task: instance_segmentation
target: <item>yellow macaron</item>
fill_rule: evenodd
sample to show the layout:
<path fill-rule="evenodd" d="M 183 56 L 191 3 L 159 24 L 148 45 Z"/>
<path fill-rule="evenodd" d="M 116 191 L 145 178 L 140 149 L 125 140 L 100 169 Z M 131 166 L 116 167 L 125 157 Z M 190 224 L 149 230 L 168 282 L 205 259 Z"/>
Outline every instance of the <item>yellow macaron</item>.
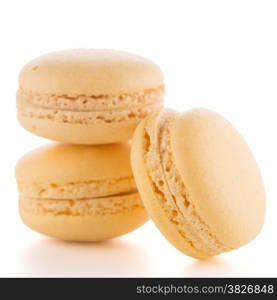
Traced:
<path fill-rule="evenodd" d="M 116 144 L 93 146 L 80 145 L 52 144 L 38 149 L 26 155 L 20 159 L 16 166 L 16 177 L 20 194 L 19 201 L 20 215 L 25 224 L 34 230 L 50 236 L 73 241 L 97 241 L 112 238 L 129 232 L 137 228 L 146 222 L 148 217 L 135 186 L 130 164 L 130 144 Z"/>
<path fill-rule="evenodd" d="M 18 119 L 23 127 L 36 135 L 62 142 L 80 144 L 102 144 L 126 141 L 131 139 L 134 130 L 140 120 L 152 113 L 160 110 L 163 105 L 163 96 L 164 92 L 163 75 L 159 67 L 151 61 L 134 54 L 112 50 L 78 49 L 80 50 L 68 50 L 47 54 L 33 60 L 23 67 L 19 77 L 19 88 L 17 94 Z"/>
<path fill-rule="evenodd" d="M 177 249 L 190 256 L 201 259 L 238 248 L 251 241 L 260 231 L 264 221 L 265 211 L 265 195 L 261 175 L 251 151 L 243 139 L 232 125 L 221 116 L 206 109 L 194 109 L 185 113 L 180 114 L 170 110 L 166 110 L 141 122 L 136 130 L 132 146 L 131 160 L 134 174 L 141 197 L 147 210 L 159 229 L 165 236 Z"/>

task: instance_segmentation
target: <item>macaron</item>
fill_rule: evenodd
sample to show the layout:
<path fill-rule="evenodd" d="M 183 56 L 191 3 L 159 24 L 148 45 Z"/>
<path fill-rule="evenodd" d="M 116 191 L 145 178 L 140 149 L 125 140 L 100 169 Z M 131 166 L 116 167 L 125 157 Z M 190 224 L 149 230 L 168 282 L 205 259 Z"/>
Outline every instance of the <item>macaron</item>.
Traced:
<path fill-rule="evenodd" d="M 219 114 L 206 109 L 199 108 L 183 113 L 179 113 L 169 110 L 164 110 L 158 114 L 143 120 L 136 130 L 132 144 L 131 158 L 134 175 L 138 189 L 148 213 L 164 236 L 179 250 L 192 257 L 202 259 L 238 248 L 253 240 L 260 231 L 264 222 L 265 212 L 265 197 L 263 184 L 259 169 L 249 148 L 244 140 L 233 126 Z"/>
<path fill-rule="evenodd" d="M 131 138 L 136 127 L 140 120 L 153 113 L 157 112 L 162 109 L 164 90 L 163 75 L 159 67 L 151 61 L 135 54 L 112 50 L 87 49 L 60 51 L 44 55 L 31 61 L 24 66 L 19 75 L 19 87 L 17 95 L 18 120 L 25 129 L 39 136 L 61 142 L 79 144 L 103 144 L 127 141 Z"/>
<path fill-rule="evenodd" d="M 21 217 L 24 223 L 33 230 L 49 236 L 72 241 L 99 241 L 119 236 L 132 231 L 142 225 L 149 219 L 137 192 L 130 164 L 130 144 L 115 144 L 94 146 L 82 145 L 54 144 L 42 147 L 26 155 L 17 163 L 15 172 L 19 191 L 19 208 Z"/>

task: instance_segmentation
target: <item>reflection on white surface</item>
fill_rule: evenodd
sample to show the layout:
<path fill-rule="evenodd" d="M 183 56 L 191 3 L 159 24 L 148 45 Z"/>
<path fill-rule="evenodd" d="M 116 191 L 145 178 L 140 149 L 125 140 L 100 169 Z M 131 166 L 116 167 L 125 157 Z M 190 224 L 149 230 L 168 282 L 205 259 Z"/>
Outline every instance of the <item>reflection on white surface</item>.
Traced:
<path fill-rule="evenodd" d="M 65 276 L 74 277 L 83 276 L 94 277 L 98 276 L 100 277 L 143 276 L 147 263 L 147 255 L 144 250 L 139 244 L 120 239 L 116 239 L 109 241 L 94 243 L 74 243 L 45 238 L 35 241 L 30 245 L 24 249 L 21 259 L 21 276 Z"/>
<path fill-rule="evenodd" d="M 71 243 L 48 238 L 33 231 L 24 226 L 16 213 L 7 215 L 2 215 L 2 220 L 7 216 L 7 224 L 13 224 L 13 226 L 8 226 L 9 230 L 2 230 L 2 241 L 0 249 L 0 276 L 41 277 L 164 277 L 245 277 L 276 276 L 275 260 L 271 259 L 276 256 L 277 244 L 270 231 L 272 220 L 268 218 L 263 231 L 253 242 L 240 249 L 203 261 L 199 261 L 189 257 L 176 250 L 160 233 L 151 221 L 135 231 L 122 237 L 105 242 L 93 243 Z M 16 201 L 11 210 L 17 211 Z"/>
<path fill-rule="evenodd" d="M 220 257 L 214 257 L 207 260 L 202 261 L 198 260 L 195 260 L 187 266 L 186 267 L 186 274 L 190 277 L 230 277 L 237 276 L 239 270 L 236 269 L 226 258 Z"/>
<path fill-rule="evenodd" d="M 29 240 L 19 252 L 19 259 L 16 272 L 19 276 L 50 277 L 177 277 L 218 277 L 255 276 L 255 268 L 259 272 L 262 268 L 256 263 L 254 266 L 250 258 L 247 262 L 247 257 L 248 249 L 243 249 L 202 261 L 193 259 L 179 252 L 164 239 L 151 221 L 136 231 L 123 237 L 108 241 L 93 243 L 83 243 L 65 242 L 58 240 L 45 237 L 28 230 Z"/>

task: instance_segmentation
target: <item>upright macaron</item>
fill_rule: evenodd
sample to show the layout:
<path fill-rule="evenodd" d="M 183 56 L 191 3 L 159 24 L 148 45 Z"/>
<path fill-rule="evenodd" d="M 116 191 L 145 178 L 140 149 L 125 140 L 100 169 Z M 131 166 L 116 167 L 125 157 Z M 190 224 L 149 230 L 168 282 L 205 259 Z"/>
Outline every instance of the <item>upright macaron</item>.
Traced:
<path fill-rule="evenodd" d="M 93 146 L 80 145 L 52 144 L 38 149 L 26 155 L 20 159 L 16 166 L 16 176 L 19 192 L 19 206 L 21 218 L 27 226 L 46 235 L 72 241 L 97 241 L 112 238 L 129 232 L 137 228 L 146 222 L 148 217 L 136 189 L 129 160 L 130 148 L 129 144 L 117 144 Z"/>
<path fill-rule="evenodd" d="M 221 116 L 206 109 L 194 109 L 185 113 L 180 114 L 170 110 L 166 110 L 141 122 L 135 132 L 131 155 L 133 171 L 140 194 L 147 210 L 159 229 L 172 244 L 181 251 L 190 256 L 197 258 L 204 258 L 238 248 L 251 241 L 260 231 L 264 221 L 265 213 L 265 198 L 262 180 L 259 169 L 251 152 L 244 140 L 233 126 Z"/>
<path fill-rule="evenodd" d="M 24 66 L 20 73 L 19 80 L 19 87 L 17 95 L 18 119 L 23 127 L 36 135 L 62 142 L 80 144 L 102 144 L 126 141 L 132 137 L 133 132 L 139 121 L 150 114 L 158 111 L 162 108 L 164 91 L 163 76 L 159 67 L 151 61 L 135 54 L 112 50 L 78 49 L 80 50 L 69 50 L 51 53 L 34 59 Z"/>

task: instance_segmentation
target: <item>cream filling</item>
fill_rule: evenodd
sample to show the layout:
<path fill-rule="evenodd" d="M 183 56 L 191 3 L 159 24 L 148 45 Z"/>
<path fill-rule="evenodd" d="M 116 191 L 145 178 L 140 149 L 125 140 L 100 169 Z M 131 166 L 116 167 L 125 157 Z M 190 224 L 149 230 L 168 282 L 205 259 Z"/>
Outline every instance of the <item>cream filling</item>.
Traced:
<path fill-rule="evenodd" d="M 113 110 L 131 108 L 135 106 L 139 107 L 147 105 L 151 105 L 158 102 L 162 102 L 164 93 L 164 88 L 162 85 L 155 88 L 132 93 L 128 93 L 117 95 L 57 95 L 42 93 L 33 92 L 20 88 L 17 93 L 17 99 L 23 102 L 42 107 L 47 108 L 71 111 L 103 111 L 108 109 Z"/>
<path fill-rule="evenodd" d="M 136 188 L 134 178 L 129 176 L 130 177 L 125 177 L 113 179 L 97 180 L 84 181 L 63 183 L 63 184 L 53 182 L 48 184 L 41 184 L 31 183 L 20 180 L 18 182 L 18 188 L 21 193 L 26 197 L 32 197 L 44 199 L 58 199 L 81 198 L 85 198 L 89 197 L 91 198 L 107 196 L 126 192 L 130 191 Z"/>
<path fill-rule="evenodd" d="M 230 250 L 232 250 L 221 244 L 201 217 L 196 212 L 196 210 L 189 196 L 188 191 L 183 182 L 174 164 L 171 150 L 169 130 L 170 124 L 174 117 L 174 113 L 168 113 L 158 117 L 156 123 L 151 122 L 146 125 L 145 132 L 147 141 L 145 159 L 152 183 L 161 205 L 165 210 L 171 222 L 177 229 L 180 234 L 195 250 L 213 255 Z"/>
<path fill-rule="evenodd" d="M 62 123 L 87 124 L 98 124 L 116 122 L 124 122 L 131 121 L 135 122 L 139 121 L 147 116 L 152 113 L 160 111 L 163 105 L 162 101 L 154 104 L 141 107 L 135 107 L 127 109 L 121 110 L 94 111 L 76 111 L 47 108 L 42 107 L 20 101 L 18 101 L 17 105 L 20 116 L 30 118 L 42 119 L 50 120 Z"/>
<path fill-rule="evenodd" d="M 61 215 L 74 216 L 91 216 L 98 215 L 115 214 L 127 210 L 139 208 L 144 209 L 142 204 L 138 192 L 130 192 L 130 193 L 120 194 L 112 196 L 100 198 L 76 199 L 46 199 L 27 197 L 24 195 L 20 195 L 19 202 L 20 200 L 21 209 L 25 212 L 33 214 L 49 214 L 57 216 Z"/>

